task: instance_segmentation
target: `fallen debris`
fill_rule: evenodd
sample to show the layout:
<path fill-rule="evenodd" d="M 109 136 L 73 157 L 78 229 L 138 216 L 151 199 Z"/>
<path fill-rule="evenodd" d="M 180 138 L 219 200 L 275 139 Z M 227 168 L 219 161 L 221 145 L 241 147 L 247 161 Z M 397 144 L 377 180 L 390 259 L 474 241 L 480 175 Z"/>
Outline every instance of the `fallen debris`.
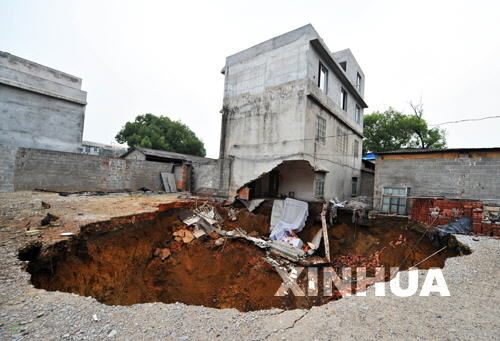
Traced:
<path fill-rule="evenodd" d="M 329 263 L 331 259 L 330 254 L 330 250 L 328 234 L 326 220 L 326 212 L 328 207 L 328 203 L 323 203 L 323 208 L 321 214 L 322 229 L 324 242 L 326 259 L 327 259 Z"/>
<path fill-rule="evenodd" d="M 274 240 L 280 240 L 288 242 L 292 242 L 292 244 L 298 243 L 293 239 L 298 237 L 292 233 L 296 233 L 301 231 L 305 225 L 308 214 L 308 203 L 294 199 L 286 198 L 283 205 L 282 215 L 280 219 L 271 230 L 270 238 Z M 273 207 L 273 212 L 276 213 L 280 209 L 274 210 L 274 204 Z"/>
<path fill-rule="evenodd" d="M 266 200 L 264 199 L 259 199 L 247 200 L 239 198 L 237 199 L 246 207 L 249 212 L 252 212 Z"/>
<path fill-rule="evenodd" d="M 193 233 L 194 237 L 197 239 L 198 239 L 206 235 L 207 235 L 205 231 L 204 230 L 196 229 Z"/>
<path fill-rule="evenodd" d="M 60 219 L 59 217 L 50 213 L 46 213 L 48 214 L 41 220 L 41 225 L 44 226 L 49 225 L 51 222 L 56 221 Z"/>
<path fill-rule="evenodd" d="M 170 257 L 171 253 L 171 250 L 167 248 L 156 248 L 153 255 L 156 257 L 160 258 L 163 261 L 169 257 Z"/>
<path fill-rule="evenodd" d="M 296 262 L 306 254 L 304 250 L 294 247 L 287 242 L 279 241 L 272 241 L 268 244 L 273 254 L 281 256 L 292 261 Z"/>
<path fill-rule="evenodd" d="M 173 234 L 173 235 L 175 238 L 175 240 L 180 242 L 181 241 L 186 244 L 189 243 L 195 238 L 192 232 L 188 230 L 184 229 L 180 229 L 182 230 L 175 231 Z"/>

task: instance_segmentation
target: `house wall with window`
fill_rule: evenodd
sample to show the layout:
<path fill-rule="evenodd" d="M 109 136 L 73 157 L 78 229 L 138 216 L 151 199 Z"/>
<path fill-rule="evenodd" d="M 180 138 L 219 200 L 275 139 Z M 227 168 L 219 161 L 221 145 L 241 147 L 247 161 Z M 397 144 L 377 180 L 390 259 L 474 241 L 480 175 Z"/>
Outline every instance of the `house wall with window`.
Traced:
<path fill-rule="evenodd" d="M 294 192 L 297 198 L 311 199 L 347 198 L 351 196 L 353 179 L 359 178 L 361 163 L 362 133 L 362 120 L 355 122 L 355 106 L 366 107 L 360 93 L 356 93 L 355 84 L 343 73 L 321 38 L 310 24 L 269 40 L 227 58 L 224 69 L 225 83 L 222 120 L 220 158 L 229 162 L 221 162 L 221 173 L 231 178 L 220 192 L 231 197 L 243 186 L 249 186 L 257 193 L 270 193 L 262 188 L 269 172 L 278 170 L 280 174 L 279 195 Z M 306 174 L 292 169 L 290 161 L 306 161 L 310 170 Z M 347 93 L 347 109 L 343 110 L 340 102 L 340 91 L 344 88 Z M 316 185 L 321 180 L 323 186 Z M 337 136 L 338 128 L 342 134 Z M 251 183 L 258 178 L 258 183 Z M 318 188 L 324 189 L 319 193 Z"/>
<path fill-rule="evenodd" d="M 375 173 L 374 198 L 374 208 L 384 212 L 392 213 L 409 214 L 410 206 L 408 198 L 433 197 L 449 199 L 476 200 L 488 203 L 500 204 L 500 148 L 487 148 L 485 149 L 452 149 L 428 151 L 422 150 L 415 150 L 381 153 L 377 155 Z M 406 211 L 403 210 L 406 201 Z M 399 206 L 400 210 L 396 212 Z"/>
<path fill-rule="evenodd" d="M 353 95 L 352 91 L 349 90 L 333 72 L 325 60 L 320 57 L 317 51 L 313 48 L 308 50 L 308 78 L 314 82 L 319 84 L 320 80 L 319 64 L 320 65 L 327 69 L 327 84 L 325 93 L 329 98 L 335 102 L 340 110 L 339 113 L 342 115 L 354 125 L 355 125 L 362 129 L 363 123 L 363 104 L 359 103 Z M 346 65 L 349 71 L 349 67 L 358 70 L 363 77 L 361 89 L 359 92 L 363 97 L 364 89 L 364 75 L 359 67 L 353 62 L 353 66 Z M 342 92 L 346 92 L 345 101 L 346 107 L 343 109 Z M 354 79 L 348 78 L 355 87 L 356 76 L 354 76 Z M 359 118 L 356 120 L 356 107 L 359 108 Z M 346 73 L 348 77 L 350 76 Z"/>
<path fill-rule="evenodd" d="M 346 49 L 340 51 L 334 52 L 333 55 L 336 61 L 340 64 L 345 65 L 345 69 L 344 71 L 352 83 L 356 85 L 356 87 L 363 97 L 364 95 L 364 85 L 365 87 L 364 80 L 365 76 L 361 68 L 350 49 Z M 358 83 L 358 78 L 360 80 Z"/>

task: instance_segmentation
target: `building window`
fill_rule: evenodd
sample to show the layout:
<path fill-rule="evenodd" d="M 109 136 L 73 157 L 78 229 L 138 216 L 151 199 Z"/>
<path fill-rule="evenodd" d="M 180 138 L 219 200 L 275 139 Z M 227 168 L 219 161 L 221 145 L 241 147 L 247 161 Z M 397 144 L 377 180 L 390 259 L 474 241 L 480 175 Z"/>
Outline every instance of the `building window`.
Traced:
<path fill-rule="evenodd" d="M 362 122 L 361 121 L 361 107 L 358 105 L 356 105 L 355 112 L 355 121 L 358 123 Z"/>
<path fill-rule="evenodd" d="M 352 196 L 357 196 L 358 180 L 358 178 L 356 177 L 352 177 Z"/>
<path fill-rule="evenodd" d="M 326 67 L 320 62 L 319 64 L 318 83 L 318 87 L 325 93 L 327 93 L 328 73 L 328 71 Z"/>
<path fill-rule="evenodd" d="M 358 158 L 359 156 L 359 142 L 358 140 L 354 140 L 353 145 L 353 152 L 354 158 Z"/>
<path fill-rule="evenodd" d="M 362 77 L 361 76 L 358 72 L 357 74 L 356 81 L 356 89 L 359 91 L 357 92 L 361 92 Z"/>
<path fill-rule="evenodd" d="M 326 140 L 326 119 L 323 118 L 319 116 L 317 116 L 317 124 L 316 137 L 316 141 L 321 143 L 324 144 L 325 144 Z"/>
<path fill-rule="evenodd" d="M 341 62 L 339 64 L 346 73 L 347 70 L 347 62 L 345 61 Z"/>
<path fill-rule="evenodd" d="M 347 111 L 347 93 L 345 89 L 343 88 L 341 88 L 341 93 L 340 100 L 341 108 L 345 111 Z"/>
<path fill-rule="evenodd" d="M 325 172 L 316 172 L 315 175 L 315 197 L 319 198 L 323 198 L 324 196 Z"/>
<path fill-rule="evenodd" d="M 341 127 L 339 125 L 337 128 L 337 134 L 336 132 L 337 140 L 337 148 L 339 151 L 343 151 L 343 131 Z"/>
<path fill-rule="evenodd" d="M 407 215 L 408 197 L 410 192 L 410 188 L 400 187 L 385 187 L 383 190 L 381 211 L 385 213 L 389 213 L 401 215 Z"/>
<path fill-rule="evenodd" d="M 337 129 L 337 135 L 336 133 L 337 139 L 337 149 L 344 154 L 346 154 L 348 151 L 348 134 L 345 130 L 338 126 Z"/>

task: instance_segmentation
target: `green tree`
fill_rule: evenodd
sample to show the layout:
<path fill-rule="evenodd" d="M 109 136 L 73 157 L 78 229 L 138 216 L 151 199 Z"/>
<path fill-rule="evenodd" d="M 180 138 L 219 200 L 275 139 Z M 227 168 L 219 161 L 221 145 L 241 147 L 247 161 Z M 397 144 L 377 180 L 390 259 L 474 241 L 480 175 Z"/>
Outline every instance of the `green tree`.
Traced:
<path fill-rule="evenodd" d="M 203 142 L 199 139 L 189 127 L 179 121 L 174 121 L 165 116 L 156 116 L 149 113 L 144 115 L 140 115 L 136 117 L 135 121 L 126 123 L 115 138 L 119 143 L 127 143 L 129 147 L 139 147 L 155 149 L 200 156 L 206 156 L 206 151 Z"/>
<path fill-rule="evenodd" d="M 430 128 L 423 117 L 423 104 L 410 104 L 415 114 L 407 115 L 390 108 L 383 112 L 375 112 L 364 117 L 364 131 L 365 139 L 363 143 L 363 149 L 364 153 L 371 152 L 381 152 L 401 149 L 406 148 L 439 149 L 446 147 L 445 131 L 438 128 Z"/>

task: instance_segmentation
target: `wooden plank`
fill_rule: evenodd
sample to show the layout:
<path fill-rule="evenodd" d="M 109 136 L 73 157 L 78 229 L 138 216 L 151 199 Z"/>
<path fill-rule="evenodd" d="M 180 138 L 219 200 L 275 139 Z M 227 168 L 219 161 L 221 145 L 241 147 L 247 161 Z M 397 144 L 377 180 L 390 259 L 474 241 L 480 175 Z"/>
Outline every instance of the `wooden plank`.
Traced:
<path fill-rule="evenodd" d="M 328 203 L 326 202 L 323 204 L 323 208 L 321 214 L 321 219 L 322 225 L 323 235 L 325 250 L 325 255 L 328 262 L 331 262 L 328 233 L 327 229 L 326 218 L 326 212 L 328 207 Z"/>

